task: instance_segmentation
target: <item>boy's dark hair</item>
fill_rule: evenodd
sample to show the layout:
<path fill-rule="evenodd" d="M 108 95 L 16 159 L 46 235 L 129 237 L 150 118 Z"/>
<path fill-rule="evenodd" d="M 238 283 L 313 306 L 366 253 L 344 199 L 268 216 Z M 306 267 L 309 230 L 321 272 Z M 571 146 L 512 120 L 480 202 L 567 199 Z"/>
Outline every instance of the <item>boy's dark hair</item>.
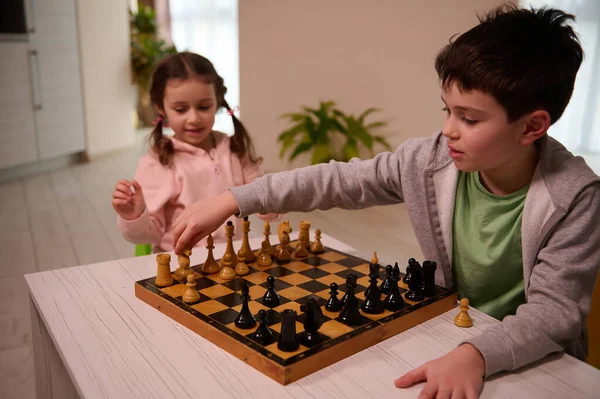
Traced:
<path fill-rule="evenodd" d="M 221 107 L 231 111 L 229 104 L 224 100 L 227 89 L 224 84 L 223 78 L 218 75 L 212 63 L 206 58 L 194 53 L 184 52 L 167 56 L 159 61 L 153 70 L 150 94 L 151 101 L 159 110 L 164 110 L 164 102 L 165 89 L 169 79 L 182 79 L 199 78 L 210 84 L 214 85 L 217 102 L 217 109 Z M 234 127 L 234 134 L 230 141 L 230 147 L 231 151 L 241 157 L 247 154 L 251 162 L 261 162 L 255 157 L 254 148 L 250 136 L 241 122 L 230 112 Z M 161 164 L 168 165 L 173 156 L 174 152 L 172 141 L 163 136 L 162 129 L 163 122 L 160 119 L 149 137 L 153 150 L 158 154 Z"/>
<path fill-rule="evenodd" d="M 479 18 L 480 24 L 463 34 L 443 48 L 436 57 L 435 67 L 442 85 L 445 89 L 455 82 L 461 91 L 478 90 L 493 96 L 506 110 L 509 122 L 513 122 L 525 114 L 538 109 L 544 109 L 550 114 L 552 124 L 560 118 L 571 97 L 577 72 L 583 59 L 583 52 L 576 34 L 567 22 L 576 20 L 574 16 L 559 10 L 547 8 L 535 9 L 521 9 L 509 3 L 490 11 L 484 18 Z"/>

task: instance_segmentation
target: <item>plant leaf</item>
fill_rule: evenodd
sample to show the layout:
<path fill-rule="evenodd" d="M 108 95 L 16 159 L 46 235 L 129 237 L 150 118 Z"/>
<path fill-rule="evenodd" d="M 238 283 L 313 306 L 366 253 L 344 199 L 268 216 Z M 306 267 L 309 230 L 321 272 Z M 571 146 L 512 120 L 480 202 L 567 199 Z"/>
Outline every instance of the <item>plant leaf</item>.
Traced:
<path fill-rule="evenodd" d="M 311 164 L 314 165 L 319 163 L 323 163 L 328 162 L 331 158 L 329 150 L 329 146 L 328 143 L 326 144 L 320 144 L 314 147 L 311 159 Z"/>
<path fill-rule="evenodd" d="M 291 155 L 289 160 L 291 161 L 301 154 L 301 153 L 309 151 L 313 146 L 312 142 L 303 141 L 296 147 Z"/>
<path fill-rule="evenodd" d="M 347 161 L 355 157 L 359 157 L 359 152 L 357 146 L 356 141 L 352 140 L 348 140 L 344 146 L 343 149 L 344 160 Z"/>
<path fill-rule="evenodd" d="M 382 121 L 377 121 L 379 122 L 374 122 L 367 125 L 365 127 L 366 130 L 370 130 L 376 128 L 383 127 L 387 125 L 387 123 Z"/>
<path fill-rule="evenodd" d="M 371 107 L 364 111 L 358 118 L 358 119 L 361 124 L 364 123 L 364 119 L 371 113 L 381 111 L 381 109 L 373 107 Z"/>
<path fill-rule="evenodd" d="M 380 136 L 374 136 L 373 139 L 376 142 L 384 146 L 388 151 L 392 151 L 392 147 L 390 145 L 385 139 L 384 137 Z"/>

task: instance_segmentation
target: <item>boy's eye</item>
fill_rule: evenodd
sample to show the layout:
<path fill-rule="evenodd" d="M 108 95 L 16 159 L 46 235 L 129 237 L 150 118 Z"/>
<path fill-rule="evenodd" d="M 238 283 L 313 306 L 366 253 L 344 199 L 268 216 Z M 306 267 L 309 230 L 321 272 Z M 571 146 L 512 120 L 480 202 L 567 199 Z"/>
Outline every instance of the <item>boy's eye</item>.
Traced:
<path fill-rule="evenodd" d="M 447 113 L 448 115 L 450 114 L 450 110 L 446 107 L 445 107 L 441 109 L 443 110 L 442 111 Z"/>
<path fill-rule="evenodd" d="M 473 125 L 477 123 L 477 121 L 475 120 L 469 119 L 463 116 L 462 119 L 462 121 L 470 125 Z"/>

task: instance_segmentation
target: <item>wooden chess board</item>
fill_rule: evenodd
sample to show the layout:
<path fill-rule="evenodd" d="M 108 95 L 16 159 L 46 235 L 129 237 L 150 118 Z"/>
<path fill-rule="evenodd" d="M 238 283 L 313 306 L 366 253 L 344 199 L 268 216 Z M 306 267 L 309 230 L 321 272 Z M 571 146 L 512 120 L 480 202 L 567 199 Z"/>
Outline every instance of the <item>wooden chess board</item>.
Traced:
<path fill-rule="evenodd" d="M 406 300 L 406 306 L 401 311 L 371 315 L 360 311 L 364 318 L 360 326 L 349 326 L 336 319 L 340 313 L 329 312 L 323 308 L 329 296 L 329 286 L 333 281 L 339 285 L 339 299 L 344 295 L 347 274 L 354 273 L 358 276 L 355 292 L 360 306 L 364 298 L 364 292 L 369 284 L 369 261 L 326 247 L 325 252 L 320 254 L 309 253 L 309 258 L 298 259 L 294 257 L 286 263 L 273 262 L 272 266 L 261 266 L 250 262 L 250 274 L 230 281 L 223 281 L 217 275 L 203 275 L 200 271 L 201 265 L 191 266 L 196 275 L 196 287 L 200 294 L 200 300 L 194 304 L 188 305 L 181 300 L 186 285 L 176 280 L 170 287 L 158 288 L 154 285 L 155 276 L 135 282 L 135 293 L 137 297 L 278 382 L 285 385 L 330 365 L 451 309 L 456 306 L 457 293 L 436 285 L 436 295 L 417 303 Z M 296 325 L 297 334 L 303 331 L 303 315 L 299 307 L 313 297 L 321 307 L 325 320 L 319 331 L 325 338 L 322 343 L 311 348 L 301 345 L 295 352 L 283 352 L 276 347 L 281 327 L 281 312 L 285 309 L 295 310 L 298 314 Z M 250 287 L 249 307 L 254 316 L 263 308 L 267 313 L 267 324 L 274 334 L 275 340 L 267 346 L 263 346 L 249 338 L 256 329 L 244 330 L 237 328 L 234 322 L 242 306 L 240 296 L 243 278 Z M 272 310 L 262 305 L 262 298 L 266 290 L 267 276 L 275 276 L 275 286 L 281 298 L 281 304 Z M 401 281 L 399 285 L 403 296 L 408 288 Z M 379 285 L 383 281 L 385 269 L 381 266 Z"/>

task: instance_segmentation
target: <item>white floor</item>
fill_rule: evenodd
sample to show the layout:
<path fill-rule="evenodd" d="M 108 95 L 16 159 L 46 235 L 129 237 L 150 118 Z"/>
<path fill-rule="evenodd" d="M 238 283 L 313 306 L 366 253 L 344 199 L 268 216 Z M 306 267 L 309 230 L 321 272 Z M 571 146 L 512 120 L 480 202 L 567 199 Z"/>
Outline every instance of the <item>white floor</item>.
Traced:
<path fill-rule="evenodd" d="M 0 398 L 35 398 L 35 382 L 27 290 L 23 274 L 92 263 L 133 256 L 134 246 L 123 239 L 116 226 L 116 216 L 110 204 L 112 189 L 119 178 L 131 178 L 142 150 L 142 136 L 135 147 L 85 164 L 80 164 L 59 170 L 16 180 L 0 185 L 0 220 L 2 224 L 0 231 Z M 369 260 L 375 249 L 381 262 L 389 263 L 393 261 L 406 262 L 408 257 L 422 258 L 407 217 L 404 204 L 356 211 L 332 210 L 324 212 L 316 211 L 309 214 L 292 213 L 286 216 L 297 230 L 299 220 L 311 220 L 313 232 L 316 227 L 357 249 Z M 254 219 L 252 235 L 261 234 L 262 228 L 258 219 Z"/>

